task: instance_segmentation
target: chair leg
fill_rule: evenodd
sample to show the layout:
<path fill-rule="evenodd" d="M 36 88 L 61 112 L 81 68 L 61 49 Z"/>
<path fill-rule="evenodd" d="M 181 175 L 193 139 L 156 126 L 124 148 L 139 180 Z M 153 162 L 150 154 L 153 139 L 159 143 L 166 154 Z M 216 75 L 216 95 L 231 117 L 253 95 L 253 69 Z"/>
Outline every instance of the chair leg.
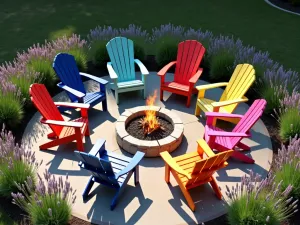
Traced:
<path fill-rule="evenodd" d="M 102 105 L 103 111 L 107 111 L 107 99 L 106 99 L 102 101 Z"/>
<path fill-rule="evenodd" d="M 160 101 L 163 101 L 163 91 L 164 90 L 160 89 Z"/>
<path fill-rule="evenodd" d="M 170 183 L 170 167 L 166 162 L 165 164 L 165 181 L 168 183 Z"/>
<path fill-rule="evenodd" d="M 39 146 L 40 151 L 41 150 L 45 149 L 49 149 L 49 148 L 57 146 L 61 144 L 62 144 L 61 139 L 56 139 L 54 140 L 53 140 L 44 144 Z"/>
<path fill-rule="evenodd" d="M 53 132 L 50 133 L 46 136 L 50 139 L 56 138 L 57 137 L 55 133 Z"/>
<path fill-rule="evenodd" d="M 188 204 L 192 211 L 195 211 L 195 205 L 190 194 L 187 189 L 183 186 L 184 185 L 180 183 L 179 185 L 182 192 L 183 192 L 184 196 L 186 199 Z"/>
<path fill-rule="evenodd" d="M 231 156 L 232 157 L 237 159 L 243 162 L 250 164 L 255 164 L 253 163 L 256 161 L 251 158 L 247 156 L 240 152 L 236 151 L 235 150 Z"/>
<path fill-rule="evenodd" d="M 249 146 L 243 143 L 239 142 L 237 145 L 237 147 L 241 148 L 242 150 L 247 151 L 251 149 Z"/>
<path fill-rule="evenodd" d="M 197 103 L 196 105 L 195 112 L 195 116 L 200 116 L 201 110 L 199 106 L 198 105 Z"/>
<path fill-rule="evenodd" d="M 111 203 L 110 208 L 111 211 L 115 209 L 113 208 L 115 208 L 119 198 L 120 192 L 120 188 L 115 195 Z"/>
<path fill-rule="evenodd" d="M 146 88 L 144 86 L 143 93 L 144 99 L 146 99 Z"/>
<path fill-rule="evenodd" d="M 115 93 L 115 97 L 116 103 L 118 106 L 119 103 L 118 90 L 116 88 Z"/>
<path fill-rule="evenodd" d="M 135 169 L 134 176 L 134 180 L 136 186 L 139 182 L 139 165 L 137 165 Z"/>
<path fill-rule="evenodd" d="M 222 199 L 222 194 L 220 190 L 214 177 L 210 177 L 213 179 L 210 181 L 210 184 L 215 192 L 218 198 L 221 199 Z"/>
<path fill-rule="evenodd" d="M 83 192 L 82 195 L 84 198 L 87 197 L 94 183 L 93 178 L 93 176 L 91 176 L 86 187 Z"/>
<path fill-rule="evenodd" d="M 82 140 L 83 138 L 81 134 L 81 132 L 80 127 L 79 129 L 75 129 L 76 140 L 77 146 L 78 151 L 82 152 L 84 151 L 83 140 Z"/>
<path fill-rule="evenodd" d="M 191 97 L 191 93 L 187 98 L 187 100 L 186 107 L 189 108 L 190 107 Z"/>

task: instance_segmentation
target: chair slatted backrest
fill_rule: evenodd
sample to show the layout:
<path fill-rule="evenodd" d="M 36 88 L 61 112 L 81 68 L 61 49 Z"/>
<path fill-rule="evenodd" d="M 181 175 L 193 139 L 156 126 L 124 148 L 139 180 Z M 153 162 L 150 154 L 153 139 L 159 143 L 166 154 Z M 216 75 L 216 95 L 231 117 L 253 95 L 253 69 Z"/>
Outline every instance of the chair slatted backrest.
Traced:
<path fill-rule="evenodd" d="M 115 37 L 108 42 L 106 46 L 112 65 L 118 77 L 118 82 L 129 81 L 134 80 L 135 78 L 134 56 L 134 48 L 133 41 L 124 37 Z"/>
<path fill-rule="evenodd" d="M 45 86 L 45 85 L 36 83 L 31 85 L 29 91 L 31 98 L 31 100 L 40 113 L 42 115 L 44 119 L 49 120 L 64 121 L 64 120 L 56 105 L 54 103 L 50 95 Z M 49 125 L 52 130 L 56 135 L 57 136 L 59 136 L 61 131 L 63 127 L 61 126 L 53 125 Z"/>
<path fill-rule="evenodd" d="M 199 68 L 200 64 L 205 52 L 205 48 L 204 47 L 201 43 L 195 40 L 187 40 L 178 44 L 177 61 L 175 72 L 174 79 L 175 82 L 187 85 L 189 84 L 189 79 L 196 73 Z"/>
<path fill-rule="evenodd" d="M 249 131 L 259 119 L 262 115 L 267 103 L 265 99 L 256 99 L 252 104 L 243 117 L 235 127 L 233 130 L 233 132 L 245 133 L 249 132 Z M 238 137 L 232 137 L 231 139 L 231 143 L 234 145 L 238 143 L 242 138 Z"/>
<path fill-rule="evenodd" d="M 119 185 L 118 181 L 114 178 L 114 174 L 111 163 L 108 161 L 89 154 L 83 152 L 75 151 L 75 154 L 80 160 L 84 165 L 84 168 L 90 171 L 94 177 L 98 178 L 103 184 L 109 185 L 113 185 L 119 187 Z"/>
<path fill-rule="evenodd" d="M 85 88 L 80 76 L 79 72 L 74 56 L 66 53 L 60 53 L 55 56 L 53 63 L 53 68 L 58 76 L 62 83 L 70 87 L 71 88 L 81 92 L 85 94 L 86 92 Z M 76 96 L 68 92 L 67 93 L 70 98 L 72 102 L 78 100 Z"/>
<path fill-rule="evenodd" d="M 193 178 L 194 179 L 189 180 L 186 185 L 190 185 L 196 182 L 199 182 L 204 181 L 208 179 L 219 169 L 225 166 L 224 165 L 224 164 L 229 157 L 230 157 L 233 152 L 232 150 L 228 150 L 230 151 L 225 151 L 208 158 L 199 161 L 194 163 L 194 168 L 192 172 Z"/>
<path fill-rule="evenodd" d="M 255 71 L 252 65 L 248 64 L 241 64 L 237 65 L 230 80 L 221 97 L 220 100 L 221 101 L 240 99 L 244 96 L 255 80 Z M 238 104 L 235 104 L 227 106 L 224 107 L 226 111 L 230 113 L 233 112 L 237 105 Z"/>

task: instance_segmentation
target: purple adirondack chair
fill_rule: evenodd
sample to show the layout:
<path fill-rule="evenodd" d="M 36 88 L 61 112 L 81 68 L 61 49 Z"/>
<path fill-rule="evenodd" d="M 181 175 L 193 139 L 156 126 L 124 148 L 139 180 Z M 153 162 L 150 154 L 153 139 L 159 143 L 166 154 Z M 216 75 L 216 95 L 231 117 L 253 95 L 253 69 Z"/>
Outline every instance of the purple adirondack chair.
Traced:
<path fill-rule="evenodd" d="M 206 114 L 207 120 L 205 128 L 205 132 L 204 137 L 210 147 L 219 151 L 225 151 L 230 149 L 235 150 L 231 157 L 238 159 L 246 163 L 254 163 L 255 161 L 251 158 L 243 154 L 238 150 L 234 149 L 237 147 L 242 150 L 250 150 L 250 147 L 240 141 L 244 138 L 251 136 L 250 130 L 259 119 L 263 113 L 264 110 L 267 103 L 265 99 L 256 99 L 246 113 L 245 115 L 232 114 L 212 112 L 207 112 Z M 214 118 L 223 118 L 240 118 L 239 122 L 231 132 L 227 132 L 217 127 L 212 126 Z"/>

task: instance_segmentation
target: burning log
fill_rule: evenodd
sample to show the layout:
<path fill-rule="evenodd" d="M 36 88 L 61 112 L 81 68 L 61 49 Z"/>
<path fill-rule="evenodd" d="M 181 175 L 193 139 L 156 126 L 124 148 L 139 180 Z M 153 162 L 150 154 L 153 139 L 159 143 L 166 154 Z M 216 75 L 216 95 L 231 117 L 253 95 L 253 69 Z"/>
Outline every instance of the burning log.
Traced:
<path fill-rule="evenodd" d="M 156 124 L 151 124 L 151 120 L 150 123 L 145 117 L 143 118 L 139 121 L 140 125 L 142 128 L 144 132 L 144 135 L 149 135 L 155 131 L 159 129 L 164 130 L 165 130 L 164 127 L 161 126 L 159 122 L 155 123 Z M 157 117 L 156 120 L 157 121 L 158 121 Z"/>

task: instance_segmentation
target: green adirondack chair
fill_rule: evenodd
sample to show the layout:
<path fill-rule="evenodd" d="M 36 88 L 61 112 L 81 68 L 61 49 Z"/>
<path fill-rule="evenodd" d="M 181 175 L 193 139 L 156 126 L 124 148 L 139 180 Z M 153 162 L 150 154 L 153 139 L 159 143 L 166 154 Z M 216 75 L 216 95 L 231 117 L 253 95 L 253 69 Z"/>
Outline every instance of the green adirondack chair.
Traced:
<path fill-rule="evenodd" d="M 118 105 L 119 101 L 118 95 L 121 93 L 139 90 L 144 90 L 144 98 L 146 98 L 145 88 L 146 82 L 146 77 L 149 73 L 147 69 L 139 59 L 134 59 L 134 48 L 133 41 L 124 37 L 115 37 L 108 42 L 106 46 L 111 62 L 107 62 L 107 67 L 110 77 L 113 82 L 111 87 L 115 92 L 115 98 Z M 134 63 L 136 62 L 140 69 L 142 75 L 142 79 L 137 79 L 135 72 L 135 67 Z"/>

